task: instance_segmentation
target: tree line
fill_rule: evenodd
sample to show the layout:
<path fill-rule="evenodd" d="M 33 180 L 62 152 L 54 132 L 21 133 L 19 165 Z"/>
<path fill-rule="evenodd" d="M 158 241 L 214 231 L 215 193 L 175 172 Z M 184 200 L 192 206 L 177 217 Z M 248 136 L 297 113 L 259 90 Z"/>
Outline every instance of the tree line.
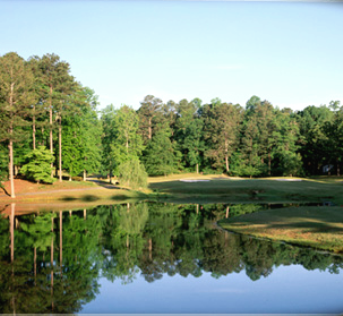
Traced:
<path fill-rule="evenodd" d="M 20 172 L 28 178 L 49 183 L 56 177 L 62 182 L 62 170 L 67 171 L 71 178 L 83 174 L 84 180 L 87 173 L 96 173 L 110 176 L 119 176 L 123 184 L 133 188 L 145 187 L 147 175 L 167 175 L 181 172 L 224 173 L 237 176 L 306 176 L 327 173 L 340 175 L 343 133 L 343 108 L 338 101 L 331 101 L 328 105 L 310 106 L 301 111 L 274 106 L 268 101 L 253 95 L 244 105 L 223 102 L 218 98 L 212 99 L 210 103 L 204 103 L 199 99 L 164 102 L 155 96 L 146 95 L 137 111 L 125 104 L 118 108 L 112 104 L 99 111 L 97 97 L 92 89 L 82 86 L 70 73 L 70 65 L 55 54 L 31 57 L 26 61 L 14 52 L 0 56 L 0 115 L 2 123 L 0 127 L 0 159 L 2 175 L 12 180 L 11 192 L 14 197 L 13 178 Z"/>

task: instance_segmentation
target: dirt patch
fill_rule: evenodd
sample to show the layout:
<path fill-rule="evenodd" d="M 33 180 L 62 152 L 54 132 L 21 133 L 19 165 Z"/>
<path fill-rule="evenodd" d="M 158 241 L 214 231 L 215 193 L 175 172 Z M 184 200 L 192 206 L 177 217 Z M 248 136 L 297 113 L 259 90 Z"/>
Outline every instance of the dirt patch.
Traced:
<path fill-rule="evenodd" d="M 93 188 L 97 187 L 95 184 L 87 182 L 65 181 L 61 182 L 57 181 L 52 184 L 47 184 L 37 183 L 25 180 L 19 179 L 14 179 L 15 194 L 18 195 L 40 192 L 45 191 L 50 193 L 51 192 L 61 190 L 80 189 L 89 188 Z M 0 197 L 8 197 L 11 192 L 10 185 L 10 180 L 2 183 L 4 189 L 0 188 Z"/>

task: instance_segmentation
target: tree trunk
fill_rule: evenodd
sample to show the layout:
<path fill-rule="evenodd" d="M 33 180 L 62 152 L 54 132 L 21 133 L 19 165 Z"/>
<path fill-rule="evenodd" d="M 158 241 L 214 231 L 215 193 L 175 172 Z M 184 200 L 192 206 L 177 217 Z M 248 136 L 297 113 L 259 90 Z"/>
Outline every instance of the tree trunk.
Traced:
<path fill-rule="evenodd" d="M 148 139 L 151 140 L 152 138 L 152 120 L 150 117 L 148 123 L 149 123 L 148 128 Z"/>
<path fill-rule="evenodd" d="M 11 203 L 11 207 L 10 224 L 10 229 L 11 247 L 11 263 L 13 263 L 14 259 L 14 234 L 15 210 L 15 203 Z"/>
<path fill-rule="evenodd" d="M 83 175 L 83 181 L 84 181 L 88 180 L 86 178 L 86 171 L 84 168 Z"/>
<path fill-rule="evenodd" d="M 63 253 L 63 239 L 62 241 L 63 234 L 62 236 L 63 232 L 63 224 L 62 211 L 60 211 L 59 214 L 60 222 L 60 226 L 59 224 L 60 228 L 60 262 L 61 276 L 62 278 L 62 266 L 63 260 L 62 262 L 63 257 L 62 259 Z"/>
<path fill-rule="evenodd" d="M 225 155 L 225 159 L 226 171 L 228 174 L 229 170 L 229 166 L 228 155 Z"/>
<path fill-rule="evenodd" d="M 227 173 L 229 172 L 229 168 L 228 153 L 228 141 L 229 140 L 225 139 L 225 145 L 224 143 L 225 149 L 225 159 L 226 171 Z"/>
<path fill-rule="evenodd" d="M 60 115 L 59 122 L 59 182 L 62 182 L 62 132 L 61 121 L 61 117 Z"/>
<path fill-rule="evenodd" d="M 54 278 L 53 270 L 54 250 L 53 236 L 52 234 L 51 245 L 51 295 L 52 309 L 53 311 L 53 288 L 54 282 L 53 278 Z M 51 229 L 52 233 L 54 230 L 54 226 L 53 228 L 54 223 L 54 219 L 52 216 L 51 221 L 52 219 L 52 225 Z"/>
<path fill-rule="evenodd" d="M 52 125 L 53 123 L 52 118 L 53 120 L 52 105 L 52 85 L 50 85 L 50 91 L 49 108 L 49 115 L 50 133 L 50 151 L 53 155 L 53 133 L 52 129 L 53 129 Z M 51 177 L 53 177 L 53 171 L 51 171 Z M 51 163 L 51 168 L 53 168 L 53 163 Z"/>
<path fill-rule="evenodd" d="M 12 139 L 10 139 L 8 147 L 9 147 L 9 175 L 11 191 L 11 198 L 15 198 L 14 180 L 13 169 L 13 143 Z M 13 131 L 12 127 L 12 123 L 11 125 L 10 133 L 12 136 Z"/>
<path fill-rule="evenodd" d="M 199 204 L 197 204 L 196 207 L 196 212 L 198 216 L 199 210 Z"/>
<path fill-rule="evenodd" d="M 13 132 L 13 119 L 12 115 L 14 114 L 11 114 L 11 120 L 9 132 L 10 134 L 10 138 L 8 148 L 9 146 L 9 175 L 11 190 L 11 198 L 15 198 L 14 184 L 13 169 L 13 142 L 12 138 Z M 11 111 L 13 106 L 13 105 L 14 83 L 11 83 L 10 90 L 11 90 L 10 94 L 10 98 L 9 103 Z"/>
<path fill-rule="evenodd" d="M 229 213 L 230 209 L 228 206 L 226 209 L 226 213 L 225 218 L 228 218 L 229 217 Z"/>
<path fill-rule="evenodd" d="M 37 149 L 36 148 L 36 135 L 35 137 L 36 133 L 35 118 L 35 114 L 33 116 L 33 150 Z M 35 104 L 33 108 L 34 112 L 35 112 Z"/>
<path fill-rule="evenodd" d="M 151 262 L 152 260 L 152 240 L 150 237 L 149 242 L 149 258 Z"/>
<path fill-rule="evenodd" d="M 84 220 L 86 220 L 87 216 L 87 210 L 85 209 L 83 210 Z"/>
<path fill-rule="evenodd" d="M 196 167 L 196 171 L 198 175 L 199 173 L 199 164 L 197 162 Z"/>
<path fill-rule="evenodd" d="M 337 176 L 340 176 L 340 165 L 338 159 L 336 159 L 337 169 Z"/>
<path fill-rule="evenodd" d="M 269 152 L 268 155 L 268 175 L 271 176 L 271 156 Z"/>

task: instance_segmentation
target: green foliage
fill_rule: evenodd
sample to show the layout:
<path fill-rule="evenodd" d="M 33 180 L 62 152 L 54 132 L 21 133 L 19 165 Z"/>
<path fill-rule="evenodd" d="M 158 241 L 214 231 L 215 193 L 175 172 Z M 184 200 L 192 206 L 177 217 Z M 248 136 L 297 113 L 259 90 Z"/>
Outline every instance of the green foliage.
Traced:
<path fill-rule="evenodd" d="M 119 180 L 121 185 L 129 187 L 133 189 L 143 189 L 147 187 L 147 178 L 148 176 L 143 165 L 141 164 L 140 163 L 138 159 L 134 159 L 134 160 L 123 162 L 119 167 Z"/>
<path fill-rule="evenodd" d="M 149 175 L 167 175 L 171 174 L 176 171 L 176 166 L 177 162 L 174 148 L 176 144 L 173 145 L 170 139 L 170 131 L 169 127 L 164 127 L 166 128 L 161 129 L 156 133 L 151 142 L 149 142 L 147 147 L 145 151 L 145 155 L 143 159 L 144 164 Z"/>
<path fill-rule="evenodd" d="M 38 183 L 41 181 L 47 183 L 52 183 L 55 181 L 51 176 L 52 169 L 50 165 L 54 159 L 50 151 L 45 148 L 45 146 L 40 146 L 35 150 L 31 151 L 30 153 L 26 155 L 27 163 L 21 168 L 20 172 L 26 176 L 29 179 L 37 181 Z"/>
<path fill-rule="evenodd" d="M 67 170 L 71 177 L 76 176 L 84 169 L 83 149 L 83 144 L 80 131 L 80 127 L 81 121 L 80 117 L 76 115 L 74 116 L 70 115 L 64 120 L 63 125 L 64 126 L 62 134 L 62 145 L 63 149 L 62 154 L 62 163 L 63 169 Z"/>
<path fill-rule="evenodd" d="M 8 178 L 8 149 L 0 143 L 0 184 L 2 180 L 3 181 Z"/>

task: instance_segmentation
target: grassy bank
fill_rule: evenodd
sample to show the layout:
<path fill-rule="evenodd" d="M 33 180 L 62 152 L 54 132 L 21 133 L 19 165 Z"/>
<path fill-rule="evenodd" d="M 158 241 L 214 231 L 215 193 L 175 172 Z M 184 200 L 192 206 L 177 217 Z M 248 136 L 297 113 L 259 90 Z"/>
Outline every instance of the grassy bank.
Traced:
<path fill-rule="evenodd" d="M 218 224 L 223 228 L 232 231 L 251 235 L 257 237 L 288 242 L 300 245 L 331 251 L 343 253 L 343 207 L 328 207 L 322 206 L 320 207 L 293 207 L 282 209 L 274 209 L 227 219 L 221 220 Z"/>
<path fill-rule="evenodd" d="M 231 178 L 224 175 L 199 175 L 190 173 L 174 175 L 166 177 L 149 177 L 149 189 L 144 192 L 131 190 L 110 184 L 106 181 L 90 182 L 67 181 L 57 182 L 51 185 L 38 184 L 23 180 L 15 180 L 16 194 L 16 200 L 9 198 L 9 183 L 5 183 L 5 190 L 0 190 L 0 203 L 21 202 L 55 201 L 68 202 L 76 200 L 86 202 L 93 201 L 134 199 L 159 199 L 167 202 L 180 203 L 196 203 L 200 204 L 215 203 L 298 203 L 309 202 L 321 204 L 325 202 L 332 202 L 337 205 L 343 205 L 343 181 L 334 177 L 313 179 L 296 179 L 302 181 L 288 181 L 293 179 L 280 178 L 250 179 Z M 179 180 L 208 180 L 203 182 L 185 182 Z"/>
<path fill-rule="evenodd" d="M 236 203 L 266 203 L 270 202 L 277 203 L 308 202 L 316 202 L 321 203 L 329 201 L 339 205 L 343 204 L 343 182 L 308 179 L 298 179 L 299 181 L 286 181 L 296 179 L 282 179 L 278 178 L 270 179 L 232 179 L 219 176 L 212 176 L 212 178 L 207 177 L 208 182 L 185 182 L 174 179 L 167 181 L 155 181 L 151 182 L 149 187 L 156 192 L 163 194 L 168 195 L 170 200 L 174 202 L 178 201 L 183 203 L 196 200 L 200 203 L 227 202 Z"/>
<path fill-rule="evenodd" d="M 118 187 L 104 182 L 85 182 L 71 181 L 56 182 L 52 185 L 35 183 L 24 180 L 15 180 L 16 198 L 12 199 L 8 194 L 9 190 L 9 184 L 5 182 L 5 189 L 0 191 L 0 205 L 6 205 L 10 203 L 23 204 L 59 204 L 67 202 L 69 204 L 109 204 L 110 202 L 131 200 L 134 199 L 145 199 L 148 197 L 152 198 L 155 195 L 149 195 L 149 191 L 144 192 L 136 191 Z"/>

